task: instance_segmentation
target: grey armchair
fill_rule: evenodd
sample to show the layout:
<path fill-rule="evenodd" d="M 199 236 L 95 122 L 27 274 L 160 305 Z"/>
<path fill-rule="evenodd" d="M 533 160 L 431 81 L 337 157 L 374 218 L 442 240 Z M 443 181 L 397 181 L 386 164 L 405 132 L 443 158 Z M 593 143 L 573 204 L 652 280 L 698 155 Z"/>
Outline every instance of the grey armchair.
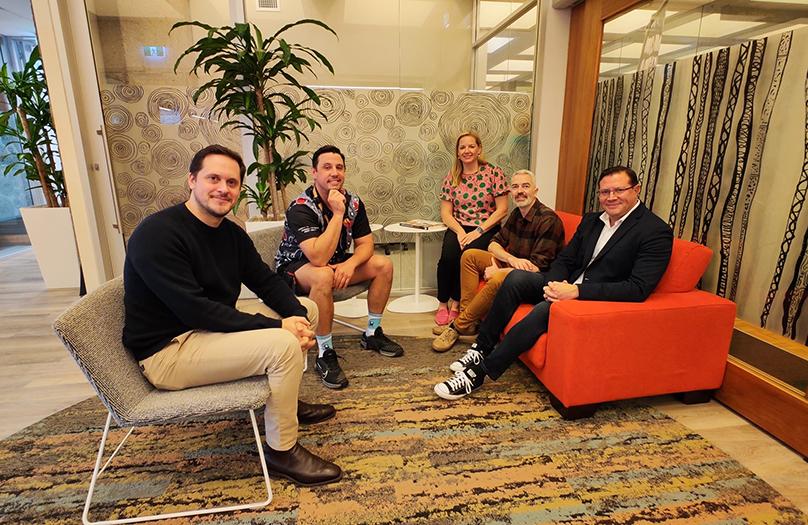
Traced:
<path fill-rule="evenodd" d="M 82 517 L 83 523 L 113 524 L 128 523 L 264 507 L 272 501 L 272 493 L 260 435 L 254 411 L 264 405 L 270 392 L 266 376 L 259 376 L 236 381 L 175 391 L 156 390 L 143 376 L 138 364 L 121 342 L 124 315 L 122 278 L 116 278 L 106 283 L 72 305 L 56 319 L 53 326 L 56 333 L 77 363 L 107 409 L 108 413 Z M 167 423 L 232 411 L 249 411 L 267 492 L 267 499 L 258 502 L 106 521 L 90 522 L 89 515 L 92 498 L 97 480 L 137 426 L 159 423 Z M 100 467 L 112 420 L 119 426 L 131 428 L 105 464 Z"/>
<path fill-rule="evenodd" d="M 251 232 L 249 234 L 264 262 L 275 272 L 275 255 L 282 239 L 284 229 L 282 225 L 274 225 L 269 227 Z M 344 301 L 367 291 L 372 281 L 368 280 L 354 284 L 343 289 L 334 290 L 333 295 L 334 302 Z M 360 327 L 342 320 L 335 317 L 334 322 L 364 333 L 364 329 Z"/>

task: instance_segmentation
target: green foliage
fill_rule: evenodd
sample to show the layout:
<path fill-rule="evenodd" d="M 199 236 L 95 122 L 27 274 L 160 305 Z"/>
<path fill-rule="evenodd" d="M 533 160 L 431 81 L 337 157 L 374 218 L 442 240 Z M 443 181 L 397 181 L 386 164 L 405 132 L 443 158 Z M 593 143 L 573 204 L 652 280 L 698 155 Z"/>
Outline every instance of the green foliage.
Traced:
<path fill-rule="evenodd" d="M 197 75 L 201 72 L 213 77 L 195 90 L 192 96 L 195 102 L 207 89 L 212 91 L 214 102 L 210 113 L 223 121 L 222 126 L 240 130 L 252 139 L 252 151 L 258 161 L 248 166 L 248 173 L 255 173 L 258 181 L 252 188 L 244 184 L 241 199 L 255 203 L 266 219 L 271 208 L 275 220 L 280 216 L 278 192 L 296 180 L 306 181 L 306 171 L 301 161 L 306 151 L 298 150 L 284 157 L 279 152 L 279 145 L 293 141 L 296 148 L 309 139 L 307 133 L 321 127 L 320 120 L 326 120 L 326 116 L 319 108 L 321 101 L 315 92 L 298 81 L 297 76 L 307 72 L 316 76 L 315 67 L 323 66 L 333 73 L 333 67 L 326 57 L 312 48 L 289 42 L 280 36 L 293 27 L 304 25 L 318 26 L 336 35 L 332 29 L 322 22 L 312 19 L 305 19 L 285 25 L 266 39 L 257 26 L 239 22 L 231 26 L 215 27 L 196 21 L 175 23 L 171 30 L 185 26 L 193 26 L 204 30 L 208 33 L 181 54 L 174 66 L 175 74 L 183 57 L 195 55 L 191 72 Z"/>
<path fill-rule="evenodd" d="M 7 164 L 2 174 L 6 176 L 24 176 L 29 180 L 38 183 L 44 192 L 46 201 L 51 207 L 68 205 L 67 193 L 62 170 L 60 166 L 59 155 L 39 47 L 36 46 L 22 70 L 18 72 L 9 72 L 5 63 L 0 70 L 0 94 L 4 95 L 8 106 L 8 110 L 0 112 L 0 135 L 10 139 L 4 154 L 0 158 Z"/>

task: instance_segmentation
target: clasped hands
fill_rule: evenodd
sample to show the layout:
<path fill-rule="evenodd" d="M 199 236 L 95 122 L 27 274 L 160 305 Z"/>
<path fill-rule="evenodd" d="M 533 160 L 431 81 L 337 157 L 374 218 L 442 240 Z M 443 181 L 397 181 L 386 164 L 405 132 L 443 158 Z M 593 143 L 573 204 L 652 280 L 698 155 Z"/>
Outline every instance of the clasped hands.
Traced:
<path fill-rule="evenodd" d="M 309 322 L 305 317 L 297 316 L 293 316 L 282 319 L 282 328 L 292 333 L 298 340 L 303 351 L 310 349 L 316 342 L 314 333 Z"/>
<path fill-rule="evenodd" d="M 566 300 L 578 299 L 579 293 L 578 286 L 574 284 L 570 284 L 566 281 L 551 281 L 543 288 L 544 294 L 544 298 L 546 301 L 551 303 Z"/>
<path fill-rule="evenodd" d="M 475 229 L 470 232 L 462 234 L 457 236 L 457 239 L 461 249 L 465 248 L 467 246 L 473 242 L 477 239 L 480 238 L 482 234 Z"/>

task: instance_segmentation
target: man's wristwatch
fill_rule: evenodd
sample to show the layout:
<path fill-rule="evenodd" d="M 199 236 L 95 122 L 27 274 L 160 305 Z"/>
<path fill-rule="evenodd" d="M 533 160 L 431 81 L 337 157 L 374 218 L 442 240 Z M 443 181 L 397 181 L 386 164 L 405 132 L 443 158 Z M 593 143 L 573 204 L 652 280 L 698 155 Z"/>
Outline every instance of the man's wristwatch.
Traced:
<path fill-rule="evenodd" d="M 480 234 L 484 233 L 484 231 L 482 227 L 478 225 L 475 229 L 476 232 Z"/>

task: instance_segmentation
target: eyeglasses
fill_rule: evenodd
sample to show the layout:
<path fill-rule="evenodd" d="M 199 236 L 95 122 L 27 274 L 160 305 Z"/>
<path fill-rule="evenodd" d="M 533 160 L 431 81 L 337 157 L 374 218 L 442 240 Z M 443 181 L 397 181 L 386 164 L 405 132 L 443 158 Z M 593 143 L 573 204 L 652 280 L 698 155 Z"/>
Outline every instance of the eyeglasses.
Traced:
<path fill-rule="evenodd" d="M 632 185 L 632 186 L 621 188 L 598 190 L 598 195 L 603 198 L 607 198 L 613 193 L 618 197 L 622 196 L 626 192 L 634 188 L 637 185 Z"/>

